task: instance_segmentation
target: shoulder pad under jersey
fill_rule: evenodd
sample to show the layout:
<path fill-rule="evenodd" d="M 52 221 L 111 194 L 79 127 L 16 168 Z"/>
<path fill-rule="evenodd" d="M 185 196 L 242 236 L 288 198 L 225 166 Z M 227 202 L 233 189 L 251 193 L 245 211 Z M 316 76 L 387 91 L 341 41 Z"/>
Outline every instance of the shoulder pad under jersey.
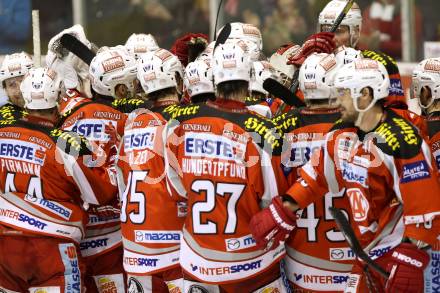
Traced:
<path fill-rule="evenodd" d="M 276 127 L 272 120 L 259 115 L 253 114 L 249 112 L 230 112 L 222 111 L 216 108 L 210 107 L 205 104 L 194 104 L 196 105 L 180 106 L 171 106 L 167 109 L 171 119 L 174 119 L 180 122 L 183 122 L 189 119 L 200 117 L 224 119 L 233 123 L 242 128 L 250 134 L 255 142 L 262 148 L 270 148 L 270 151 L 277 155 L 281 154 L 282 145 L 281 134 Z"/>
<path fill-rule="evenodd" d="M 126 98 L 122 99 L 117 99 L 112 102 L 111 105 L 113 107 L 120 112 L 128 114 L 137 109 L 140 108 L 150 109 L 151 108 L 153 104 L 151 101 L 137 98 L 133 98 L 129 99 Z"/>
<path fill-rule="evenodd" d="M 272 119 L 272 122 L 274 122 L 277 128 L 283 133 L 288 133 L 299 127 L 300 120 L 299 113 L 300 115 L 299 109 L 295 108 L 286 113 L 279 115 Z"/>
<path fill-rule="evenodd" d="M 236 114 L 238 117 L 234 122 L 240 126 L 250 134 L 255 142 L 262 148 L 265 149 L 270 148 L 270 153 L 276 155 L 280 155 L 282 151 L 282 132 L 278 129 L 277 129 L 276 125 L 272 120 L 259 115 L 254 115 L 250 113 L 245 115 L 241 114 Z"/>
<path fill-rule="evenodd" d="M 46 130 L 48 135 L 52 138 L 59 148 L 60 148 L 65 152 L 69 154 L 76 155 L 88 155 L 92 154 L 91 150 L 92 148 L 86 138 L 73 132 L 66 131 L 56 128 Z"/>
<path fill-rule="evenodd" d="M 258 104 L 262 102 L 259 98 L 255 98 L 250 96 L 247 96 L 245 99 L 245 104 L 246 106 L 250 106 Z"/>
<path fill-rule="evenodd" d="M 397 158 L 411 158 L 417 155 L 421 150 L 423 139 L 419 136 L 417 128 L 408 121 L 395 113 L 391 110 L 386 110 L 387 118 L 374 130 L 374 134 L 378 136 L 379 140 L 375 143 L 384 153 Z"/>
<path fill-rule="evenodd" d="M 329 131 L 329 132 L 338 130 L 349 129 L 356 129 L 356 125 L 355 127 L 354 123 L 349 122 L 345 122 L 341 119 L 338 119 L 334 124 L 332 128 Z"/>
<path fill-rule="evenodd" d="M 0 125 L 11 125 L 21 118 L 27 115 L 27 112 L 19 107 L 13 104 L 7 104 L 0 107 Z"/>
<path fill-rule="evenodd" d="M 209 116 L 210 111 L 211 112 L 209 107 L 207 107 L 203 104 L 192 104 L 183 106 L 177 105 L 171 105 L 167 107 L 161 112 L 166 120 L 174 119 L 181 122 L 182 121 L 193 118 L 197 116 Z M 201 111 L 201 106 L 205 106 L 203 111 Z"/>
<path fill-rule="evenodd" d="M 434 115 L 430 116 L 427 120 L 428 130 L 429 134 L 429 138 L 435 137 L 434 136 L 438 133 L 440 133 L 440 112 L 435 112 Z"/>

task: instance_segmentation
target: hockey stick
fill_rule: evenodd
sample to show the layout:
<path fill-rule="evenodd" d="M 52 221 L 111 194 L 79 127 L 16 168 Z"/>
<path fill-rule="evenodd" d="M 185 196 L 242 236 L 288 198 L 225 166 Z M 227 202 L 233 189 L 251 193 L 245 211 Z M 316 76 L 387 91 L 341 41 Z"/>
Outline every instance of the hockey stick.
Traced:
<path fill-rule="evenodd" d="M 227 23 L 223 28 L 217 38 L 214 47 L 214 52 L 218 45 L 223 44 L 225 43 L 229 36 L 231 32 L 231 24 L 229 23 Z"/>
<path fill-rule="evenodd" d="M 289 90 L 275 79 L 271 78 L 266 79 L 263 85 L 264 89 L 269 92 L 273 95 L 278 97 L 282 100 L 288 105 L 298 107 L 305 106 L 304 102 L 297 97 L 295 93 L 298 89 L 299 85 L 299 79 L 298 81 L 299 73 L 299 69 L 297 69 L 294 74 L 292 78 L 293 82 Z M 348 12 L 354 4 L 354 0 L 349 0 L 335 21 L 335 22 L 329 31 L 334 33 L 337 29 Z"/>
<path fill-rule="evenodd" d="M 331 26 L 330 32 L 334 33 L 337 29 L 341 23 L 344 18 L 347 14 L 353 5 L 354 4 L 354 0 L 349 0 L 335 21 L 335 22 L 332 27 Z"/>
<path fill-rule="evenodd" d="M 41 48 L 40 31 L 39 10 L 32 10 L 32 19 L 33 39 L 33 50 L 35 66 L 40 68 L 41 64 Z"/>
<path fill-rule="evenodd" d="M 60 38 L 60 42 L 62 46 L 74 54 L 88 65 L 89 65 L 96 54 L 80 41 L 72 35 L 70 34 L 65 34 Z"/>
<path fill-rule="evenodd" d="M 214 41 L 218 40 L 217 39 L 216 34 L 217 36 L 217 27 L 220 11 L 223 1 L 224 0 L 220 0 L 217 11 L 216 20 L 214 28 Z M 228 35 L 229 37 L 229 34 Z"/>
<path fill-rule="evenodd" d="M 329 210 L 331 214 L 335 220 L 339 229 L 340 229 L 353 252 L 363 261 L 382 276 L 388 280 L 389 274 L 384 269 L 371 259 L 362 248 L 359 242 L 356 237 L 354 232 L 346 217 L 342 211 L 338 208 L 330 207 Z"/>

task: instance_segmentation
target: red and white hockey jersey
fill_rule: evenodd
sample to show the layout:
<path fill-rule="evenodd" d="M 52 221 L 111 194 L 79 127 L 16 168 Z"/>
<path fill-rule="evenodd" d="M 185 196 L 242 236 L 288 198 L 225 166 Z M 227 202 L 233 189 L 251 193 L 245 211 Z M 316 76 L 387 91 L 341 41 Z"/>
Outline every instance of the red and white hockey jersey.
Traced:
<path fill-rule="evenodd" d="M 311 159 L 301 170 L 302 181 L 292 186 L 288 192 L 302 208 L 318 200 L 330 191 L 334 195 L 342 193 L 347 197 L 350 203 L 350 220 L 359 239 L 372 258 L 378 257 L 398 244 L 406 237 L 432 244 L 439 233 L 440 199 L 440 186 L 432 160 L 432 156 L 429 147 L 412 124 L 391 110 L 385 110 L 386 116 L 372 132 L 365 133 L 351 125 L 337 123 L 333 131 L 329 133 L 324 148 Z"/>
<path fill-rule="evenodd" d="M 95 184 L 101 180 L 96 172 L 91 171 L 84 163 L 85 158 L 91 154 L 90 147 L 85 139 L 68 133 L 56 128 L 50 122 L 32 116 L 28 116 L 11 124 L 0 126 L 0 186 L 2 194 L 0 196 L 0 224 L 27 234 L 43 235 L 71 240 L 78 243 L 85 235 L 86 214 L 81 206 L 84 201 L 90 204 L 106 204 L 111 200 L 112 196 L 108 181 L 101 184 Z"/>
<path fill-rule="evenodd" d="M 188 213 L 183 230 L 183 239 L 181 246 L 180 263 L 185 273 L 200 281 L 218 284 L 229 282 L 234 282 L 254 276 L 274 265 L 283 257 L 285 249 L 283 244 L 273 250 L 266 252 L 257 249 L 249 229 L 250 218 L 275 196 L 284 192 L 287 187 L 279 167 L 280 161 L 281 141 L 274 124 L 269 120 L 249 113 L 243 103 L 217 99 L 216 101 L 176 108 L 171 114 L 171 119 L 168 124 L 167 138 L 168 150 L 166 157 L 168 183 L 172 191 L 188 199 Z"/>
<path fill-rule="evenodd" d="M 117 164 L 118 182 L 122 204 L 121 217 L 121 223 L 124 251 L 123 263 L 125 271 L 131 274 L 149 275 L 175 267 L 179 265 L 179 260 L 181 232 L 186 214 L 186 199 L 172 197 L 168 191 L 166 184 L 164 154 L 163 134 L 168 116 L 168 110 L 176 108 L 176 106 L 171 106 L 166 108 L 152 109 L 156 112 L 151 112 L 143 109 L 137 110 L 129 115 L 120 147 Z"/>
<path fill-rule="evenodd" d="M 327 193 L 323 198 L 309 205 L 303 210 L 298 211 L 300 217 L 297 221 L 297 227 L 286 243 L 287 257 L 285 258 L 286 264 L 286 275 L 296 290 L 308 290 L 316 292 L 321 291 L 330 292 L 343 291 L 354 260 L 354 256 L 340 231 L 327 209 L 332 206 L 346 210 L 350 208 L 349 200 L 342 193 L 338 194 Z M 279 116 L 274 119 L 278 127 L 284 134 L 282 161 L 283 170 L 288 179 L 289 185 L 293 185 L 297 181 L 301 167 L 307 163 L 314 152 L 319 151 L 325 143 L 327 134 L 340 117 L 339 109 L 316 109 L 298 108 Z"/>

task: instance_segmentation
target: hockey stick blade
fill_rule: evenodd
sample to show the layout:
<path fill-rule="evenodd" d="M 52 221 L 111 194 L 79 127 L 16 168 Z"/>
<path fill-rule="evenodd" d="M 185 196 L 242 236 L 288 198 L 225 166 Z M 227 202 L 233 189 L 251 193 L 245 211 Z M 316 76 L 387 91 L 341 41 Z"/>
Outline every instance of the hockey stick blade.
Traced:
<path fill-rule="evenodd" d="M 287 88 L 273 78 L 267 78 L 263 83 L 263 88 L 267 91 L 274 96 L 279 98 L 285 103 L 291 106 L 297 107 L 297 108 L 305 106 L 304 102 L 303 102 L 293 93 Z"/>
<path fill-rule="evenodd" d="M 217 38 L 214 46 L 214 50 L 216 49 L 218 45 L 223 44 L 225 43 L 229 36 L 231 32 L 231 24 L 229 23 L 227 23 L 223 28 Z"/>
<path fill-rule="evenodd" d="M 354 232 L 346 217 L 343 212 L 339 209 L 333 207 L 329 207 L 329 211 L 334 218 L 336 222 L 338 227 L 341 231 L 353 252 L 362 260 L 373 269 L 385 278 L 388 279 L 389 275 L 386 271 L 369 257 L 362 248 L 359 242 L 356 237 Z"/>
<path fill-rule="evenodd" d="M 69 34 L 64 34 L 60 39 L 61 45 L 74 54 L 88 65 L 90 65 L 91 61 L 95 57 L 95 53 L 89 49 L 89 48 L 76 38 L 73 36 Z"/>

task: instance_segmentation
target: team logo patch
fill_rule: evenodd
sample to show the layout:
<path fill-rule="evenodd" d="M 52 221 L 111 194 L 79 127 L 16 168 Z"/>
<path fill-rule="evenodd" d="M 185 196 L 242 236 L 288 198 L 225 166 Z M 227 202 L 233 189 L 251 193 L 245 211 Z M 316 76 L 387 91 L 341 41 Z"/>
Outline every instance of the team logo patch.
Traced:
<path fill-rule="evenodd" d="M 351 188 L 347 190 L 347 195 L 349 199 L 352 211 L 353 219 L 358 222 L 366 220 L 368 213 L 370 206 L 369 208 L 369 203 L 363 192 L 363 191 L 358 188 Z"/>
<path fill-rule="evenodd" d="M 136 279 L 134 277 L 130 277 L 128 280 L 128 293 L 144 293 L 143 287 L 142 286 L 140 282 Z"/>
<path fill-rule="evenodd" d="M 203 287 L 199 285 L 191 285 L 189 288 L 188 293 L 209 293 L 209 291 Z"/>
<path fill-rule="evenodd" d="M 429 166 L 428 168 L 427 162 L 423 160 L 412 163 L 406 164 L 403 166 L 403 170 L 401 179 L 401 183 L 406 183 L 430 177 Z"/>
<path fill-rule="evenodd" d="M 102 278 L 98 278 L 98 286 L 99 292 L 104 293 L 110 293 L 117 292 L 117 287 L 114 281 L 107 277 L 100 277 Z"/>

